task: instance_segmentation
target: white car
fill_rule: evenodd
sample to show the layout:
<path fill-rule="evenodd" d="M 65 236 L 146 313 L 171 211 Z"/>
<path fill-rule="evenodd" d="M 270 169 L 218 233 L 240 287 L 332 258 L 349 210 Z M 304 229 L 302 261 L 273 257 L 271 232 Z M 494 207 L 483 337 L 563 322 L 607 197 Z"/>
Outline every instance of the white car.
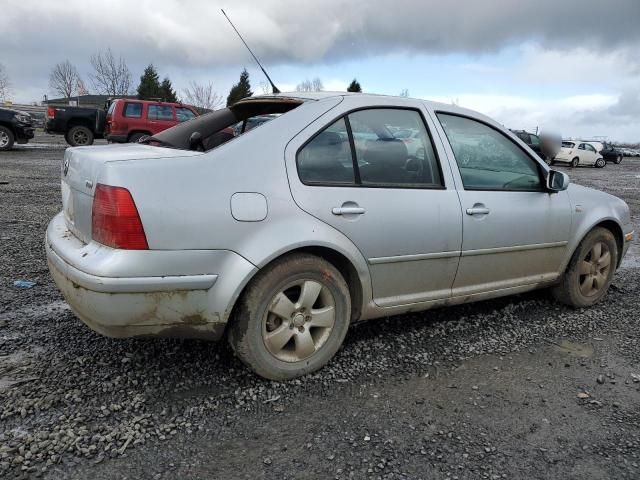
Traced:
<path fill-rule="evenodd" d="M 576 167 L 580 165 L 585 165 L 594 166 L 598 168 L 603 168 L 606 164 L 606 162 L 600 153 L 597 152 L 593 145 L 587 142 L 573 141 L 563 141 L 561 149 L 554 158 L 552 163 L 568 163 L 572 167 Z"/>

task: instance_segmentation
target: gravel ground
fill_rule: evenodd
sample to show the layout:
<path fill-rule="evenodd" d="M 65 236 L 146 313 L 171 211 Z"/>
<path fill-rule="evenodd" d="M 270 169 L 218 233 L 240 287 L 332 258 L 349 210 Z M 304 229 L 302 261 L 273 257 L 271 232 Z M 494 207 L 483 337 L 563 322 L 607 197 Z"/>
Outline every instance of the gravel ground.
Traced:
<path fill-rule="evenodd" d="M 44 256 L 43 237 L 48 220 L 60 209 L 59 166 L 64 147 L 59 137 L 39 136 L 34 143 L 0 155 L 0 472 L 1 478 L 252 478 L 484 478 L 640 478 L 640 344 L 637 321 L 640 311 L 640 245 L 634 243 L 604 303 L 587 310 L 572 310 L 552 302 L 545 291 L 468 305 L 394 317 L 353 326 L 337 359 L 320 372 L 286 384 L 265 381 L 249 373 L 222 343 L 148 339 L 112 340 L 91 332 L 71 313 L 49 277 Z M 569 172 L 573 181 L 621 196 L 631 205 L 636 231 L 640 233 L 640 160 L 627 159 L 620 165 L 609 164 L 605 169 L 580 168 Z M 23 291 L 12 287 L 15 279 L 35 280 L 37 286 Z"/>

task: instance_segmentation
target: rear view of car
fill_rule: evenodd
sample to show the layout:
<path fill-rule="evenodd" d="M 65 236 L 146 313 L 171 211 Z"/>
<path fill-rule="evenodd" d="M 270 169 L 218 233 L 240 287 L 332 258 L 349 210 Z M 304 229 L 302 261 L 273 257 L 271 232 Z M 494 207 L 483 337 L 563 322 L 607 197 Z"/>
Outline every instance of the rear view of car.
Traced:
<path fill-rule="evenodd" d="M 562 141 L 561 147 L 559 151 L 554 158 L 554 162 L 570 163 L 574 156 L 574 151 L 577 147 L 576 142 L 566 141 Z"/>
<path fill-rule="evenodd" d="M 105 131 L 107 140 L 116 143 L 137 142 L 146 137 L 154 135 L 178 124 L 196 117 L 197 113 L 190 107 L 179 104 L 165 102 L 147 101 L 131 99 L 119 99 L 112 102 L 107 112 L 106 127 Z"/>

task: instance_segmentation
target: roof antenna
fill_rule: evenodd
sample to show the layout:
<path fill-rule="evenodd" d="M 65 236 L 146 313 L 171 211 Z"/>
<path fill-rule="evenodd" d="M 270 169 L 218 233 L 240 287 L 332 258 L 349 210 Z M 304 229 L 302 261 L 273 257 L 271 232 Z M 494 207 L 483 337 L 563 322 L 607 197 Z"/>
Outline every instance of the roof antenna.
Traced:
<path fill-rule="evenodd" d="M 229 18 L 222 8 L 221 11 L 239 37 L 250 53 L 266 77 L 270 84 L 272 88 L 272 92 L 276 94 L 281 92 L 275 85 L 263 67 L 258 59 L 248 45 L 234 25 Z"/>

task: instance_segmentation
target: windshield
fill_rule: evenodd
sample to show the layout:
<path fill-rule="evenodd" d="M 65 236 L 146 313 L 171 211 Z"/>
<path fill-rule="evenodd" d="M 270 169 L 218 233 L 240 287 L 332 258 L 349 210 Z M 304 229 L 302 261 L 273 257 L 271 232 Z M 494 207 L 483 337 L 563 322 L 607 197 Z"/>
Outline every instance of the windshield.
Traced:
<path fill-rule="evenodd" d="M 227 142 L 257 126 L 294 109 L 306 101 L 298 98 L 278 97 L 257 97 L 243 100 L 230 107 L 218 110 L 184 122 L 146 139 L 143 143 L 164 147 L 189 150 L 208 151 Z"/>

